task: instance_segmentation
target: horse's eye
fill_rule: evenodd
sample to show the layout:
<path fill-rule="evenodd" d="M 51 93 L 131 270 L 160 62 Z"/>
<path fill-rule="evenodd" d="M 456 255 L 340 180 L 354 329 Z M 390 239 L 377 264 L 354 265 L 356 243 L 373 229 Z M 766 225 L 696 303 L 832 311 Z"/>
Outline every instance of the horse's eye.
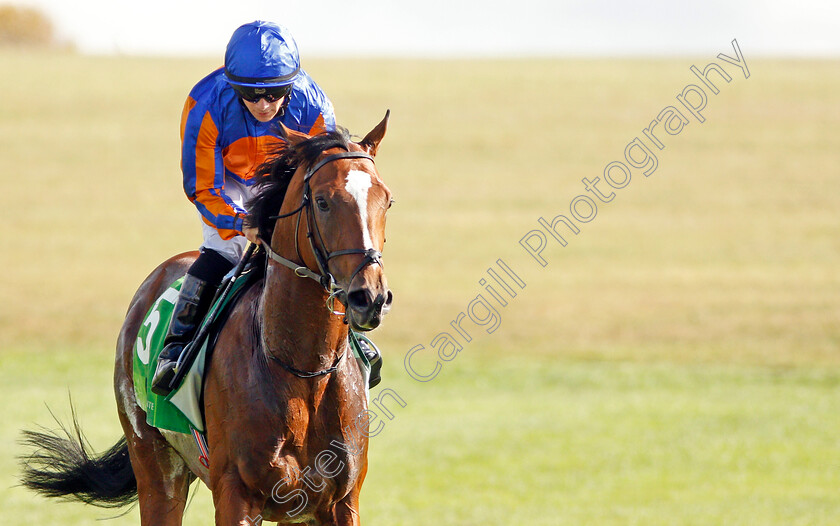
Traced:
<path fill-rule="evenodd" d="M 319 210 L 324 211 L 328 211 L 329 209 L 329 205 L 327 201 L 322 197 L 317 197 L 315 200 L 316 205 L 318 206 Z"/>
<path fill-rule="evenodd" d="M 395 201 L 394 199 L 391 199 L 388 204 L 388 209 L 390 209 L 393 205 Z"/>

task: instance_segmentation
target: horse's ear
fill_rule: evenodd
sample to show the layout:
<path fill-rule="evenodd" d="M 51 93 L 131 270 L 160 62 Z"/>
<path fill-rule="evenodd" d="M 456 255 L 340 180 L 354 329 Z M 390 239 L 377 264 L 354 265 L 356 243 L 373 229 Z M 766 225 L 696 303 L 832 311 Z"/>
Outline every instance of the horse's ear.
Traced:
<path fill-rule="evenodd" d="M 374 129 L 369 132 L 359 144 L 366 149 L 371 156 L 375 156 L 380 142 L 385 135 L 390 114 L 390 110 L 387 110 L 384 118 Z"/>
<path fill-rule="evenodd" d="M 280 123 L 281 135 L 289 144 L 293 146 L 305 140 L 310 138 L 310 136 L 304 133 L 293 130 Z"/>

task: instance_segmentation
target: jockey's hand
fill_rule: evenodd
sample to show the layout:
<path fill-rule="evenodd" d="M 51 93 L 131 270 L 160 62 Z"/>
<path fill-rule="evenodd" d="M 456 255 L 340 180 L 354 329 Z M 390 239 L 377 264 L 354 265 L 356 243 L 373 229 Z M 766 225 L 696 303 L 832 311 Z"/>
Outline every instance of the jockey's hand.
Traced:
<path fill-rule="evenodd" d="M 259 237 L 259 229 L 256 227 L 247 227 L 243 229 L 243 233 L 247 240 L 256 245 L 260 245 L 261 241 Z"/>

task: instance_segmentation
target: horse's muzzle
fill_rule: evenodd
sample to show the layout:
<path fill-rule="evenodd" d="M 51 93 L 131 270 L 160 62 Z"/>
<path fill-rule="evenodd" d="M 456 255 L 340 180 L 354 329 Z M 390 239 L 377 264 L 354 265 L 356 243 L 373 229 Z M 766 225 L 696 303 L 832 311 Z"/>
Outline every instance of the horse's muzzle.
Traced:
<path fill-rule="evenodd" d="M 346 311 L 348 320 L 353 329 L 359 331 L 368 331 L 377 328 L 380 324 L 383 318 L 390 310 L 393 298 L 392 292 L 386 286 L 377 291 L 366 287 L 361 287 L 351 290 L 347 295 L 347 307 Z"/>

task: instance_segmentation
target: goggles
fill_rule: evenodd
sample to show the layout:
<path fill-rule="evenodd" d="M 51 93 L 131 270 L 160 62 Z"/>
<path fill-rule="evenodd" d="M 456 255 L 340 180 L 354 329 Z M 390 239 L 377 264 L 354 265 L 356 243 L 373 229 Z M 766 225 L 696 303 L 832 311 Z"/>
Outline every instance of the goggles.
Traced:
<path fill-rule="evenodd" d="M 231 84 L 232 88 L 236 91 L 240 98 L 247 102 L 256 103 L 261 99 L 265 99 L 267 102 L 272 103 L 285 97 L 291 92 L 292 84 L 282 86 L 261 88 L 261 87 L 242 86 Z"/>

